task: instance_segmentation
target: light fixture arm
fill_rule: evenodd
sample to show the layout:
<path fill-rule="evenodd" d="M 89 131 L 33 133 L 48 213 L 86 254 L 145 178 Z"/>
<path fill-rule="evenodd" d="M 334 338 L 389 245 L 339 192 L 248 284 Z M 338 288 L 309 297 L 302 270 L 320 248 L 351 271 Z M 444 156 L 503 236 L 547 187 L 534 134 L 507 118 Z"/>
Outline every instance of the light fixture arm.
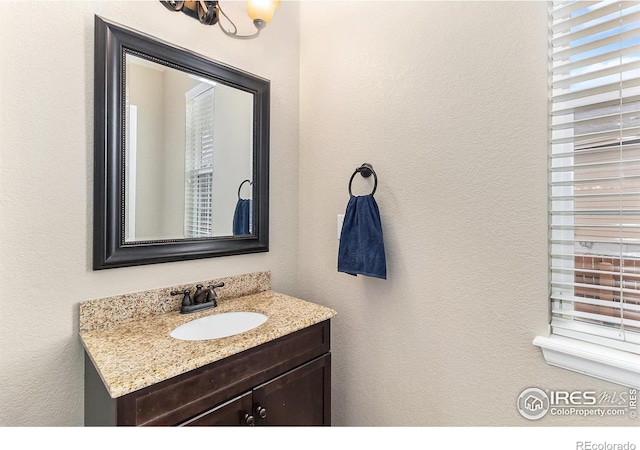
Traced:
<path fill-rule="evenodd" d="M 221 30 L 227 35 L 233 38 L 238 39 L 245 39 L 243 40 L 253 39 L 259 36 L 261 30 L 266 26 L 266 21 L 259 19 L 255 19 L 253 22 L 256 29 L 256 33 L 249 35 L 237 35 L 237 28 L 233 21 L 230 19 L 218 4 L 216 9 L 219 11 L 218 18 L 218 24 Z M 228 30 L 224 28 L 220 20 L 220 15 L 224 16 L 226 20 L 230 23 L 233 28 L 232 30 Z"/>

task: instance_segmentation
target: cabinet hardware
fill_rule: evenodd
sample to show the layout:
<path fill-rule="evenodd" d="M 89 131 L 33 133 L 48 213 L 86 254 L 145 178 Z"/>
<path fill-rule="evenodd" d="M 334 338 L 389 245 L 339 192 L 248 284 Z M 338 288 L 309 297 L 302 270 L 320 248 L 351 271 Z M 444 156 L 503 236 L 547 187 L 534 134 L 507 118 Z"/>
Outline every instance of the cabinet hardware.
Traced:
<path fill-rule="evenodd" d="M 244 417 L 244 421 L 246 425 L 251 426 L 255 426 L 255 421 L 254 416 L 247 414 L 245 414 Z"/>

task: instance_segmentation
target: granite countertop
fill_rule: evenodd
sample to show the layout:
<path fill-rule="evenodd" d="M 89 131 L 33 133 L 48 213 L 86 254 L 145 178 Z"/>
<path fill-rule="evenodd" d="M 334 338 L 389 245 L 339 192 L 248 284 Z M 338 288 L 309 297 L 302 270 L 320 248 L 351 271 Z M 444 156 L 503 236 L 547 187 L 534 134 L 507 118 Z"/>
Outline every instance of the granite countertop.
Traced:
<path fill-rule="evenodd" d="M 177 310 L 118 323 L 107 328 L 86 330 L 81 329 L 80 336 L 85 349 L 95 366 L 112 398 L 116 398 L 254 347 L 331 318 L 338 314 L 332 309 L 269 290 L 234 298 L 218 300 L 218 307 L 206 311 L 181 315 Z M 259 312 L 267 315 L 268 319 L 264 324 L 241 334 L 218 339 L 202 341 L 184 341 L 173 338 L 168 334 L 179 325 L 201 317 L 233 311 Z"/>

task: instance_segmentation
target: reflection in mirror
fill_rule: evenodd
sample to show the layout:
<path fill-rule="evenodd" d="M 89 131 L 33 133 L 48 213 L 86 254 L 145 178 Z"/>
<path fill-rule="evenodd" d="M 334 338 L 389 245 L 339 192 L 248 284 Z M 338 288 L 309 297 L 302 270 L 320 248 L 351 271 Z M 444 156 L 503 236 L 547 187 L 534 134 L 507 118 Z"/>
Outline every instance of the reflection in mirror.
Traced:
<path fill-rule="evenodd" d="M 237 193 L 240 184 L 252 177 L 253 97 L 250 93 L 127 53 L 126 58 L 126 80 L 125 228 L 126 242 L 225 236 L 249 234 L 250 200 L 240 198 Z M 241 223 L 248 225 L 234 229 L 234 224 Z"/>
<path fill-rule="evenodd" d="M 269 251 L 269 141 L 270 81 L 95 16 L 95 56 L 93 269 L 102 269 Z"/>

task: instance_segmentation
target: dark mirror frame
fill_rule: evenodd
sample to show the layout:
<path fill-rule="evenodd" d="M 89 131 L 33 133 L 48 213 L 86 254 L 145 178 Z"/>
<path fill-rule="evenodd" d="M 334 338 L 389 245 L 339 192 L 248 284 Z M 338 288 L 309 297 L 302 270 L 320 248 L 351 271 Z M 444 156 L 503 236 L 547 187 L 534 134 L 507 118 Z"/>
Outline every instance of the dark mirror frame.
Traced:
<path fill-rule="evenodd" d="M 94 143 L 94 217 L 93 270 L 251 253 L 268 251 L 269 205 L 269 159 L 270 81 L 226 65 L 144 34 L 95 16 Z M 253 229 L 251 235 L 189 239 L 125 242 L 124 223 L 124 192 L 125 60 L 128 53 L 252 93 L 254 98 L 253 169 Z"/>

